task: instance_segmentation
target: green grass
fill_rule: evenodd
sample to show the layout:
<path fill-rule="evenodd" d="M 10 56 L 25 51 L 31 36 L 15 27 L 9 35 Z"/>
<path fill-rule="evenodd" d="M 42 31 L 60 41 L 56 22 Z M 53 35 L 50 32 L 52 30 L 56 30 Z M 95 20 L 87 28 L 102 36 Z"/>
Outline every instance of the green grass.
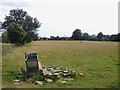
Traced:
<path fill-rule="evenodd" d="M 12 52 L 15 47 L 15 45 L 13 44 L 8 44 L 4 43 L 1 45 L 2 49 L 2 54 L 5 54 L 9 52 Z"/>
<path fill-rule="evenodd" d="M 25 45 L 18 48 L 13 51 L 2 56 L 3 68 L 2 67 L 3 78 L 2 76 L 3 82 L 3 87 L 9 87 L 30 88 L 109 88 L 112 83 L 113 82 L 117 82 L 118 78 L 118 43 L 116 42 L 101 42 L 87 41 L 83 41 L 81 44 L 80 41 L 37 41 Z M 27 52 L 37 52 L 39 57 L 39 61 L 40 61 L 42 65 L 49 66 L 56 65 L 56 64 L 60 66 L 66 68 L 64 67 L 70 68 L 78 72 L 81 72 L 86 76 L 82 77 L 78 76 L 75 80 L 66 84 L 56 83 L 49 83 L 42 86 L 38 85 L 30 84 L 26 82 L 21 82 L 21 85 L 13 85 L 13 82 L 12 82 L 15 78 L 15 76 L 20 70 L 23 66 L 25 69 L 24 53 Z"/>
<path fill-rule="evenodd" d="M 2 55 L 0 54 L 0 90 L 2 87 Z M 0 43 L 0 53 L 2 52 L 2 43 Z"/>

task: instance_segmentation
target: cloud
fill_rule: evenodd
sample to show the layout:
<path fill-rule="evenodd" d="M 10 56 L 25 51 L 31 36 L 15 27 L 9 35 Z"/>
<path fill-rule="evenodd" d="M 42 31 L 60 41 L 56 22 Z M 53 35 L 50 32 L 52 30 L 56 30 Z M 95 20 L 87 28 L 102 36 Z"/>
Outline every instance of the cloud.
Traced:
<path fill-rule="evenodd" d="M 0 5 L 6 6 L 19 7 L 27 7 L 28 5 L 26 3 L 22 2 L 0 2 Z"/>
<path fill-rule="evenodd" d="M 4 0 L 0 1 L 0 6 L 7 6 L 19 8 L 20 7 L 28 7 L 30 5 L 28 3 L 22 0 L 21 1 L 17 0 L 17 1 L 12 0 L 11 2 L 11 0 L 7 1 L 9 0 L 2 1 Z"/>
<path fill-rule="evenodd" d="M 7 15 L 11 9 L 21 8 L 19 9 L 24 8 L 25 8 L 29 7 L 29 3 L 24 0 L 0 0 L 0 17 L 1 15 L 0 19 L 2 22 L 6 14 Z"/>

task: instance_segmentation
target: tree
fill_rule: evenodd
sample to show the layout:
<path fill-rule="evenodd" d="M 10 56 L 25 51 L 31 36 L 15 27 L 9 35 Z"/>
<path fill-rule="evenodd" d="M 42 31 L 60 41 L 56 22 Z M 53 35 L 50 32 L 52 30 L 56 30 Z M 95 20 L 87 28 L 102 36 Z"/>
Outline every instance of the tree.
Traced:
<path fill-rule="evenodd" d="M 82 36 L 82 33 L 80 29 L 76 29 L 72 34 L 72 37 L 70 37 L 74 40 L 80 40 Z"/>
<path fill-rule="evenodd" d="M 93 41 L 98 41 L 98 39 L 96 35 L 94 34 L 92 35 L 90 35 L 88 39 L 88 40 Z"/>
<path fill-rule="evenodd" d="M 114 34 L 112 36 L 111 34 L 110 40 L 113 41 L 118 41 L 118 35 Z"/>
<path fill-rule="evenodd" d="M 104 40 L 106 41 L 110 41 L 110 35 L 104 35 Z"/>
<path fill-rule="evenodd" d="M 2 21 L 0 21 L 0 32 L 3 32 L 2 27 Z"/>
<path fill-rule="evenodd" d="M 2 41 L 2 37 L 0 35 L 0 44 Z"/>
<path fill-rule="evenodd" d="M 118 41 L 120 41 L 120 33 L 118 33 Z"/>
<path fill-rule="evenodd" d="M 98 33 L 97 37 L 99 41 L 102 41 L 104 35 L 103 35 L 101 31 L 100 33 Z"/>
<path fill-rule="evenodd" d="M 87 33 L 83 33 L 83 38 L 84 40 L 88 40 L 89 34 Z"/>
<path fill-rule="evenodd" d="M 8 37 L 8 32 L 6 31 L 2 33 L 2 43 L 9 43 L 10 41 Z"/>
<path fill-rule="evenodd" d="M 9 15 L 5 17 L 5 20 L 2 25 L 2 28 L 7 30 L 8 31 L 8 35 L 11 43 L 16 43 L 16 42 L 19 43 L 23 42 L 22 43 L 32 42 L 30 41 L 35 40 L 38 34 L 37 33 L 38 30 L 37 30 L 41 25 L 37 19 L 30 16 L 30 14 L 29 16 L 27 12 L 22 10 L 23 9 L 13 9 L 12 11 L 11 9 Z M 13 37 L 10 35 L 16 36 L 18 35 L 19 37 L 20 38 Z M 21 37 L 25 36 L 24 37 L 24 38 Z M 17 29 L 14 28 L 16 27 Z M 17 35 L 15 35 L 16 33 Z M 15 41 L 12 40 L 16 40 Z M 21 40 L 19 41 L 18 41 L 19 40 Z M 17 38 L 18 40 L 17 39 L 16 41 Z"/>
<path fill-rule="evenodd" d="M 54 36 L 50 36 L 50 40 L 54 40 Z"/>
<path fill-rule="evenodd" d="M 7 30 L 8 34 L 8 37 L 10 41 L 10 43 L 15 43 L 13 44 L 19 45 L 24 44 L 24 38 L 25 38 L 27 33 L 23 30 L 23 28 L 18 25 L 20 24 L 12 23 L 11 23 L 8 28 Z"/>

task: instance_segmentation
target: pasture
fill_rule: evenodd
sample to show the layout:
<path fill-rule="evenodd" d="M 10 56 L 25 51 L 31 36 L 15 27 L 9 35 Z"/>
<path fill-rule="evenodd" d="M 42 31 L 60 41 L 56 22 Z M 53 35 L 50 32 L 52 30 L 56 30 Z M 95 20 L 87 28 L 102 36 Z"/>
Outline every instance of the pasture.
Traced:
<path fill-rule="evenodd" d="M 87 41 L 35 41 L 33 42 L 17 48 L 15 49 L 11 52 L 5 53 L 7 54 L 2 55 L 2 83 L 3 87 L 14 88 L 103 88 L 116 87 L 118 79 L 118 66 L 120 65 L 118 62 L 118 43 L 116 42 L 105 42 Z M 58 65 L 65 68 L 70 68 L 78 72 L 82 72 L 84 75 L 83 77 L 79 76 L 73 81 L 69 81 L 71 82 L 65 84 L 59 83 L 50 83 L 40 86 L 41 85 L 36 85 L 25 82 L 21 82 L 21 84 L 19 85 L 14 85 L 12 81 L 16 79 L 16 74 L 19 73 L 20 70 L 23 66 L 25 69 L 25 63 L 24 56 L 25 52 L 37 52 L 39 57 L 39 62 L 40 60 L 41 64 L 47 66 Z"/>

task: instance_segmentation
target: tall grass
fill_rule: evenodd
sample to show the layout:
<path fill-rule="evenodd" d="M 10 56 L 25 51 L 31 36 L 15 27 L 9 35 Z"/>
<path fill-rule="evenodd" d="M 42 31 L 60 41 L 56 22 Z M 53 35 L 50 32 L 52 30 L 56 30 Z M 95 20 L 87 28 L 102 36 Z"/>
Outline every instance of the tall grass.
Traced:
<path fill-rule="evenodd" d="M 4 43 L 2 45 L 2 53 L 3 55 L 7 53 L 12 52 L 15 48 L 16 46 L 14 44 L 10 44 Z"/>

